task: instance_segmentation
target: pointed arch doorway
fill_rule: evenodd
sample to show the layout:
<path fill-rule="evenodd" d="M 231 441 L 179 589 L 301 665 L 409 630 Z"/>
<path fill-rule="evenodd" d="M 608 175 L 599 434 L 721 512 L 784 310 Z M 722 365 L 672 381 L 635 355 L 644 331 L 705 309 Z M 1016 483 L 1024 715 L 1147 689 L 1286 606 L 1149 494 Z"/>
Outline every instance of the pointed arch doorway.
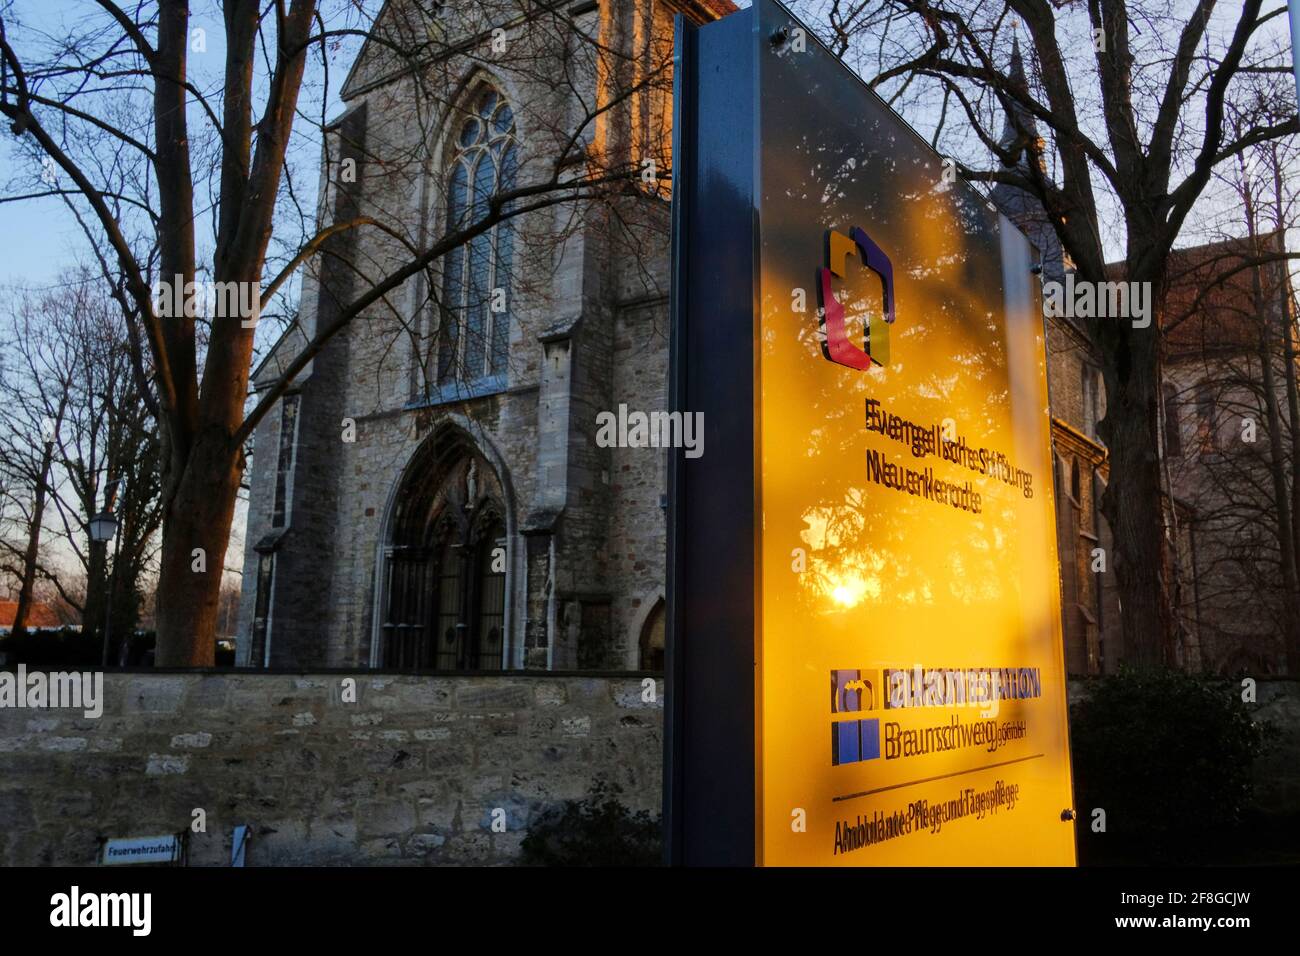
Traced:
<path fill-rule="evenodd" d="M 387 540 L 381 550 L 377 600 L 378 620 L 373 664 L 388 669 L 455 671 L 487 671 L 504 669 L 509 655 L 507 623 L 510 563 L 506 496 L 498 473 L 462 430 L 446 425 L 427 439 L 413 457 L 394 492 L 387 524 Z"/>

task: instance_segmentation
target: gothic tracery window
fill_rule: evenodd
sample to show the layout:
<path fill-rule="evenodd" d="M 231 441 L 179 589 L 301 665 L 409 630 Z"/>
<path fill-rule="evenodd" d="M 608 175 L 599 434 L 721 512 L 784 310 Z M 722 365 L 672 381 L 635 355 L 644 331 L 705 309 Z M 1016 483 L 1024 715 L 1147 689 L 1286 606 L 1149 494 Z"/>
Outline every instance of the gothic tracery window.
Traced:
<path fill-rule="evenodd" d="M 505 375 L 511 310 L 510 278 L 513 254 L 513 229 L 508 219 L 469 240 L 444 258 L 436 375 L 439 387 L 454 381 L 474 382 Z M 518 159 L 512 110 L 496 90 L 482 84 L 469 101 L 470 107 L 456 119 L 455 147 L 449 170 L 447 202 L 447 233 L 472 225 L 488 214 L 492 197 L 516 187 Z"/>
<path fill-rule="evenodd" d="M 290 507 L 289 496 L 296 454 L 298 412 L 300 397 L 300 393 L 290 393 L 281 398 L 281 416 L 279 438 L 279 447 L 276 476 L 275 493 L 272 516 L 272 528 L 284 528 Z"/>

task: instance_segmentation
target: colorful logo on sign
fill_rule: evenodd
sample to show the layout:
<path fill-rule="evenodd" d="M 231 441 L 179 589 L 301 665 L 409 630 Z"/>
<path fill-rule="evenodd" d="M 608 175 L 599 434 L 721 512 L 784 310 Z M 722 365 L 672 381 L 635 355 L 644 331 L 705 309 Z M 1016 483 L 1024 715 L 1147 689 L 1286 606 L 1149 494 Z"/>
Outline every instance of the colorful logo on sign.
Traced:
<path fill-rule="evenodd" d="M 873 364 L 884 366 L 889 360 L 890 328 L 895 319 L 893 270 L 891 260 L 862 229 L 854 226 L 848 236 L 834 230 L 827 230 L 825 255 L 827 266 L 818 269 L 818 285 L 823 327 L 823 353 L 828 360 L 852 368 L 866 370 Z M 845 280 L 848 274 L 847 259 L 856 253 L 861 264 L 880 278 L 883 292 L 882 308 L 879 314 L 872 313 L 861 348 L 852 341 L 848 332 L 845 306 L 836 298 L 832 285 L 832 276 Z"/>
<path fill-rule="evenodd" d="M 831 670 L 832 765 L 836 766 L 880 758 L 879 719 L 865 719 L 854 716 L 875 709 L 873 686 L 862 670 Z"/>

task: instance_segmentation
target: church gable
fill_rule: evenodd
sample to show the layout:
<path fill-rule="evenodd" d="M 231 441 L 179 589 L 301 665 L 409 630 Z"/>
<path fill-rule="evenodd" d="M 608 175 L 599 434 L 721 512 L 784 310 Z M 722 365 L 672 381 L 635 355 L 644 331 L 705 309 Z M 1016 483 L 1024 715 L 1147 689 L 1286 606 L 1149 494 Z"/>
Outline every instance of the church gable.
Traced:
<path fill-rule="evenodd" d="M 519 4 L 513 0 L 476 0 L 472 2 L 453 3 L 436 0 L 387 0 L 342 87 L 341 98 L 346 101 L 375 87 L 395 80 L 418 66 L 423 67 L 451 53 L 474 54 L 476 44 L 483 44 L 483 55 L 487 57 L 494 41 L 500 43 L 509 36 L 494 37 L 494 30 L 507 30 L 521 18 Z"/>
<path fill-rule="evenodd" d="M 475 44 L 483 44 L 486 52 L 492 44 L 508 38 L 510 28 L 526 19 L 517 0 L 478 0 L 456 3 L 439 0 L 387 0 L 342 86 L 341 98 L 346 101 L 368 90 L 398 78 L 417 64 L 426 65 L 441 56 L 455 52 L 473 54 Z M 738 8 L 729 0 L 660 0 L 660 5 L 670 13 L 681 13 L 697 24 L 724 17 Z M 599 3 L 569 3 L 566 13 L 572 18 L 597 10 Z M 507 31 L 503 37 L 494 37 L 495 30 Z"/>
<path fill-rule="evenodd" d="M 371 88 L 393 80 L 409 71 L 414 63 L 424 61 L 446 47 L 449 37 L 455 36 L 456 15 L 446 4 L 437 0 L 387 0 L 343 84 L 340 96 L 346 101 Z"/>

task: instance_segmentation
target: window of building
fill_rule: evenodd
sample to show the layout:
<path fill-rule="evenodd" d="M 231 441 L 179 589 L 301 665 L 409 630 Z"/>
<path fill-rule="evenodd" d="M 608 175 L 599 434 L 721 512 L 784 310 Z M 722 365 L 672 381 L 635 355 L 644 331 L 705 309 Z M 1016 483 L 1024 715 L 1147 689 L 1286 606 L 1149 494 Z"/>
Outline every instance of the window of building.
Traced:
<path fill-rule="evenodd" d="M 1217 405 L 1213 390 L 1208 383 L 1202 383 L 1196 389 L 1196 402 L 1197 424 L 1196 439 L 1199 453 L 1203 455 L 1217 451 Z"/>
<path fill-rule="evenodd" d="M 1087 436 L 1095 440 L 1097 436 L 1097 424 L 1100 418 L 1099 395 L 1101 384 L 1098 371 L 1093 367 L 1085 363 L 1081 367 L 1081 391 L 1083 410 L 1083 419 L 1084 431 Z"/>
<path fill-rule="evenodd" d="M 285 395 L 281 400 L 281 412 L 275 493 L 272 517 L 272 528 L 285 527 L 290 508 L 289 501 L 292 488 L 292 477 L 296 454 L 298 410 L 300 396 L 296 393 Z"/>
<path fill-rule="evenodd" d="M 661 672 L 665 669 L 666 626 L 665 604 L 660 598 L 642 627 L 639 659 L 640 669 L 644 671 Z"/>
<path fill-rule="evenodd" d="M 254 667 L 262 667 L 266 665 L 269 645 L 271 600 L 272 588 L 274 577 L 274 553 L 261 554 L 258 561 L 251 646 L 248 665 Z"/>
<path fill-rule="evenodd" d="M 1057 502 L 1058 555 L 1062 600 L 1062 622 L 1065 645 L 1067 670 L 1072 674 L 1087 673 L 1087 631 L 1085 619 L 1080 613 L 1080 607 L 1087 588 L 1084 576 L 1083 554 L 1081 550 L 1081 471 L 1078 458 L 1071 456 L 1069 460 L 1060 459 L 1063 473 L 1059 483 L 1067 485 Z"/>
<path fill-rule="evenodd" d="M 510 219 L 477 236 L 444 257 L 436 378 L 439 387 L 455 382 L 473 383 L 498 378 L 504 386 L 512 302 L 510 283 L 513 253 L 513 231 Z M 512 110 L 497 91 L 482 85 L 471 100 L 470 116 L 458 119 L 455 153 L 448 171 L 447 230 L 470 226 L 487 215 L 492 197 L 515 188 L 518 162 Z"/>
<path fill-rule="evenodd" d="M 1175 458 L 1181 457 L 1182 450 L 1177 391 L 1176 387 L 1170 383 L 1165 383 L 1162 387 L 1163 402 L 1164 440 L 1165 453 L 1168 457 Z"/>

